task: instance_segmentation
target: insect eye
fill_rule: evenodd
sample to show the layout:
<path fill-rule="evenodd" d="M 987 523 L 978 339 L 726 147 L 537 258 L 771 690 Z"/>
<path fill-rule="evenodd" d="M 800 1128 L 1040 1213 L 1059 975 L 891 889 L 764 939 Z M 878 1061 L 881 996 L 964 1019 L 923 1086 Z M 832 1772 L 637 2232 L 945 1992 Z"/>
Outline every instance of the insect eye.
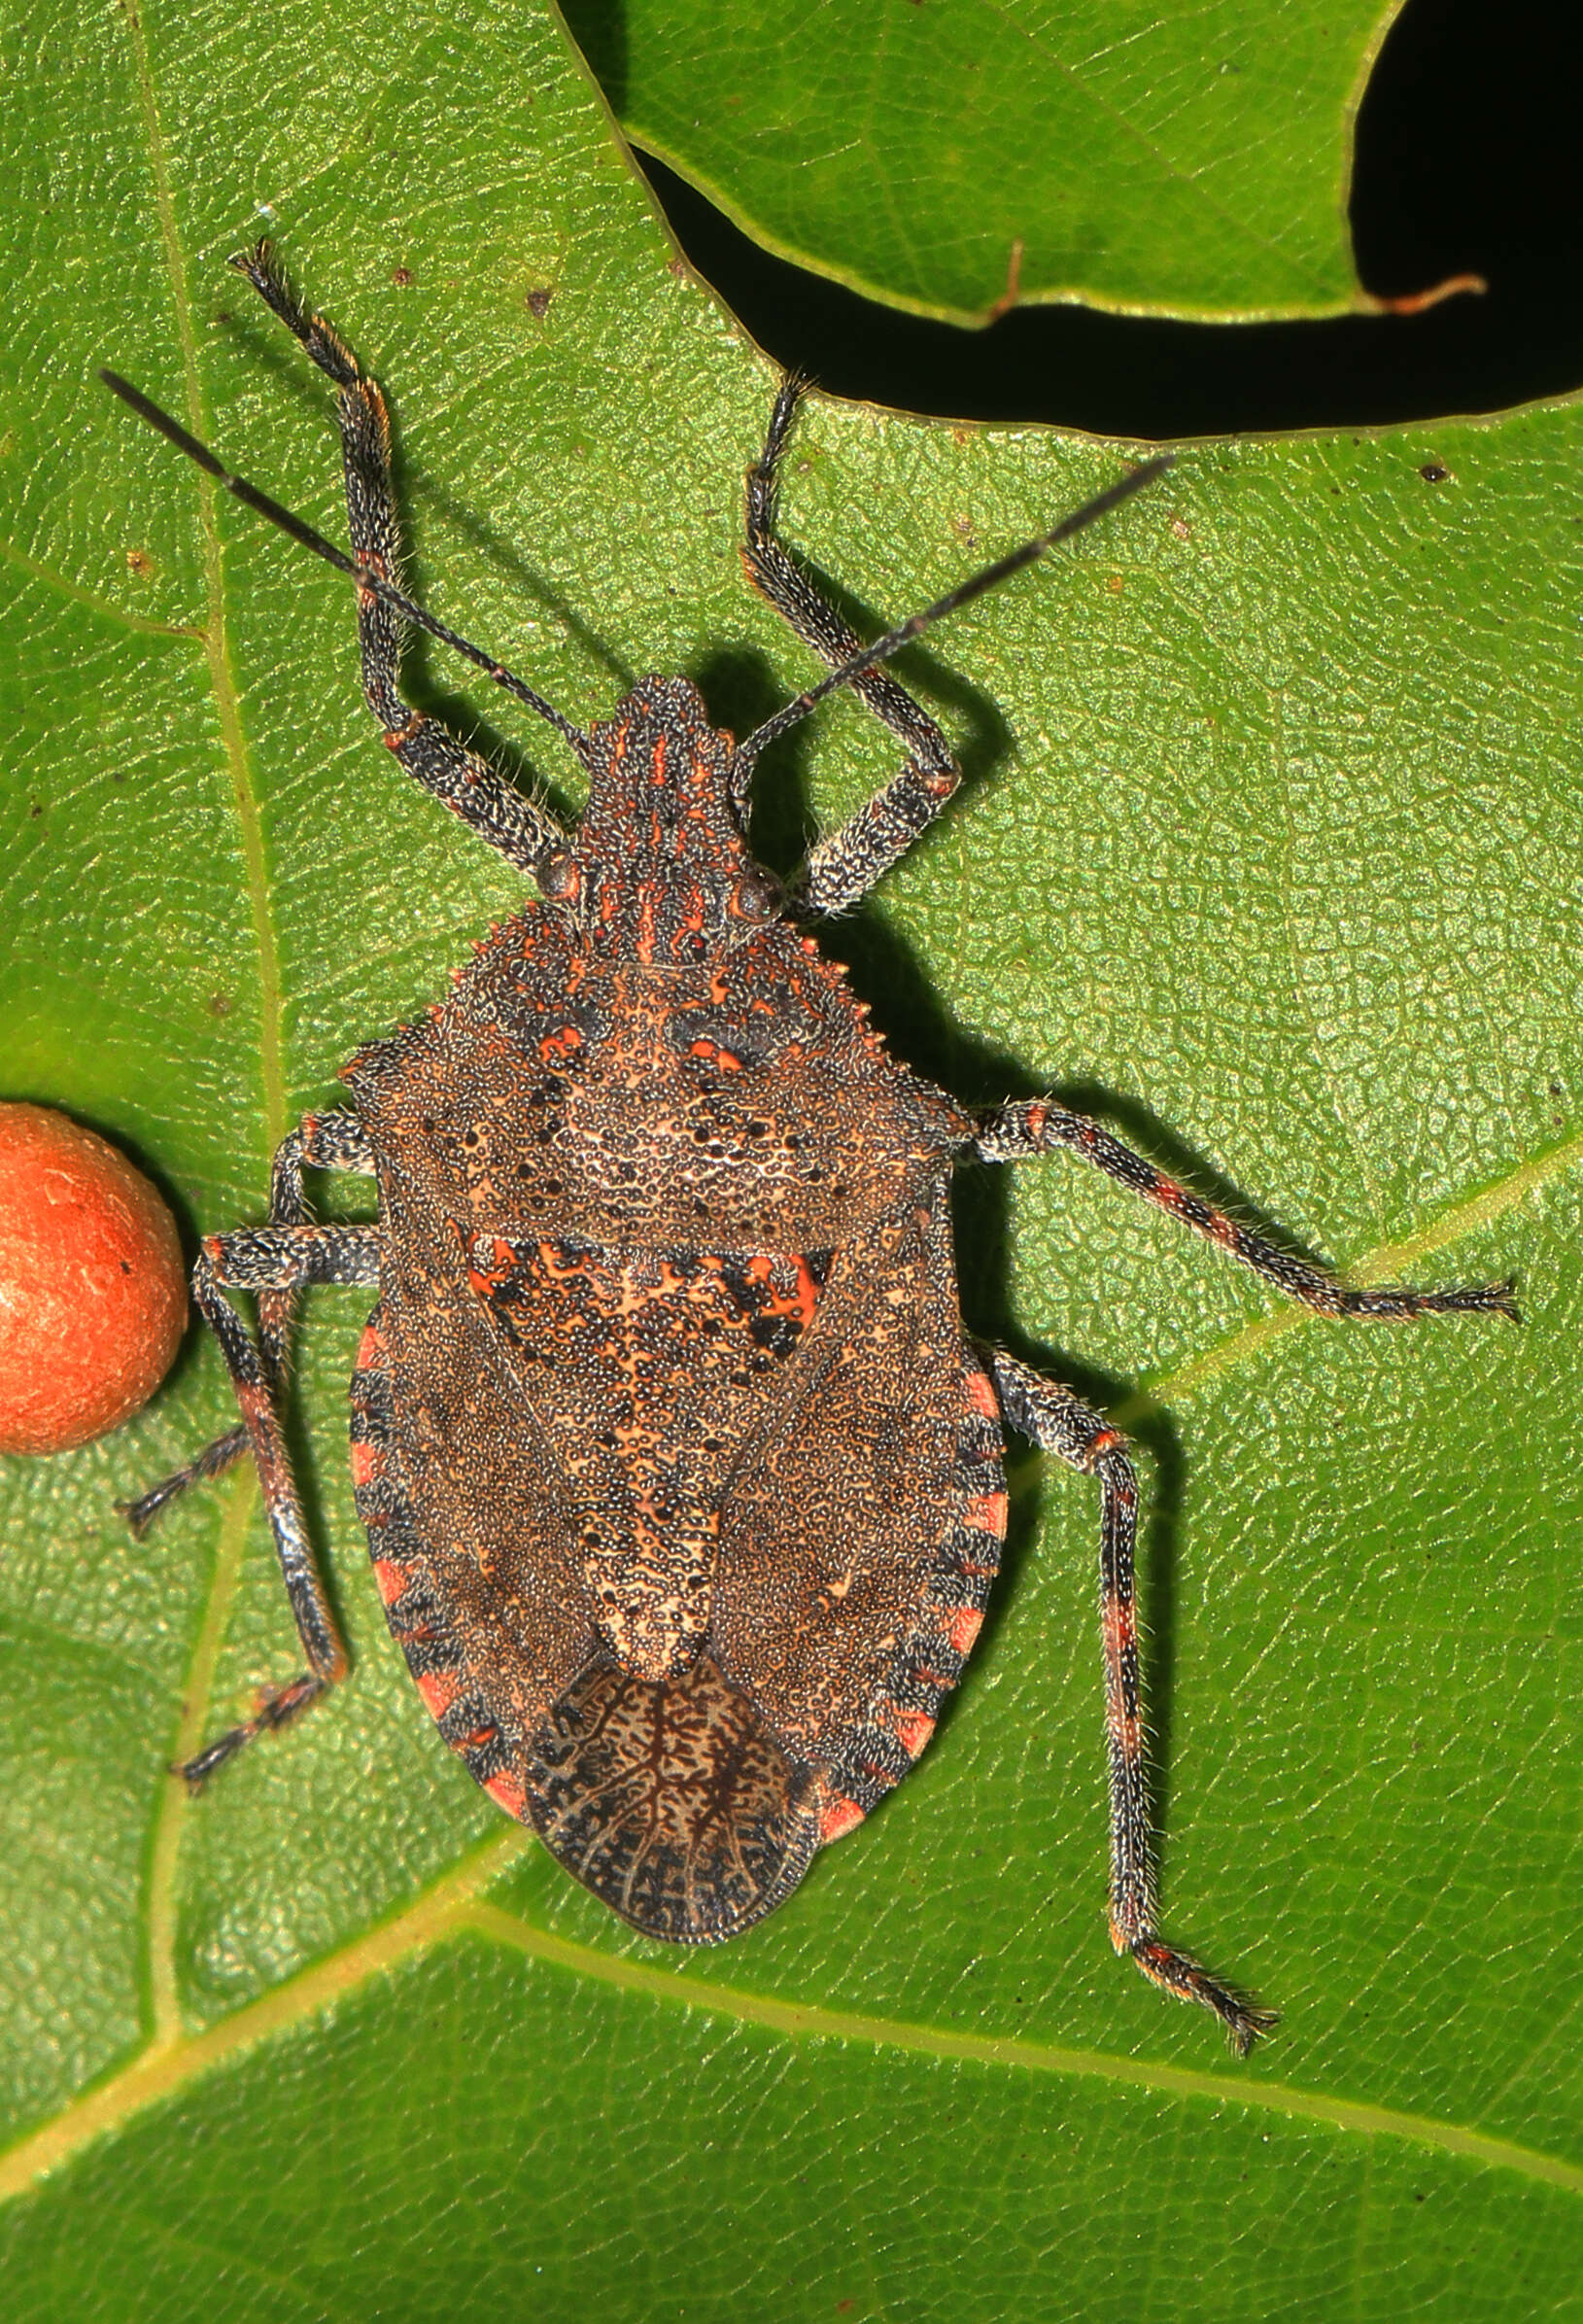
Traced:
<path fill-rule="evenodd" d="M 570 850 L 558 847 L 546 853 L 538 863 L 535 876 L 541 892 L 546 898 L 559 901 L 568 900 L 575 896 L 580 885 L 580 874 Z"/>
<path fill-rule="evenodd" d="M 778 916 L 782 901 L 778 884 L 762 872 L 753 872 L 744 876 L 737 885 L 730 906 L 733 917 L 752 921 L 767 921 Z"/>

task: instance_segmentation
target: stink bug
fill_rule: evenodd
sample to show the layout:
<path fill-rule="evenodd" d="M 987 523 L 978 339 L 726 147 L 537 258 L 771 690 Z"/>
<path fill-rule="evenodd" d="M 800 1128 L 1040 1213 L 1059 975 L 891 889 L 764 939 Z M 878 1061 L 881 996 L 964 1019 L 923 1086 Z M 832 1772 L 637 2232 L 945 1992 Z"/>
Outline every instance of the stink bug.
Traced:
<path fill-rule="evenodd" d="M 338 390 L 351 557 L 242 479 L 122 380 L 106 382 L 229 490 L 357 581 L 363 694 L 398 765 L 531 878 L 537 891 L 481 946 L 443 1005 L 361 1050 L 343 1070 L 351 1107 L 305 1119 L 276 1155 L 268 1224 L 206 1239 L 192 1286 L 232 1374 L 244 1423 L 130 1509 L 139 1528 L 180 1488 L 252 1449 L 307 1667 L 182 1770 L 194 1786 L 259 1731 L 281 1725 L 341 1677 L 347 1661 L 306 1536 L 281 1432 L 280 1403 L 293 1295 L 312 1282 L 378 1286 L 351 1385 L 353 1477 L 389 1622 L 442 1735 L 504 1810 L 532 1823 L 565 1867 L 647 1936 L 705 1944 L 744 1930 L 792 1893 L 820 1847 L 849 1831 L 917 1759 L 977 1636 L 1005 1534 L 1004 1424 L 1097 1482 L 1111 1812 L 1113 1941 L 1159 1987 L 1214 2010 L 1244 2053 L 1270 2020 L 1154 1929 L 1132 1582 L 1137 1483 L 1120 1435 L 1063 1387 L 962 1335 L 947 1210 L 951 1167 L 1072 1150 L 1327 1316 L 1515 1312 L 1509 1285 L 1431 1292 L 1347 1288 L 1208 1207 L 1089 1121 L 1049 1101 L 1016 1102 L 980 1119 L 887 1057 L 843 976 L 794 924 L 854 905 L 943 812 L 959 775 L 941 731 L 880 665 L 922 629 L 1109 511 L 1168 465 L 1159 459 L 867 647 L 827 605 L 774 538 L 775 480 L 800 391 L 785 384 L 746 488 L 746 574 L 831 672 L 740 744 L 713 728 L 688 680 L 650 676 L 586 731 L 400 592 L 384 401 L 334 331 L 297 303 L 262 246 L 233 261 Z M 846 683 L 901 742 L 902 771 L 810 854 L 786 889 L 752 861 L 743 839 L 753 766 L 768 743 Z M 439 636 L 556 728 L 588 774 L 588 806 L 570 832 L 397 694 L 398 644 L 408 622 Z M 377 1227 L 310 1224 L 302 1180 L 308 1166 L 374 1175 Z M 226 1295 L 258 1295 L 257 1338 Z"/>

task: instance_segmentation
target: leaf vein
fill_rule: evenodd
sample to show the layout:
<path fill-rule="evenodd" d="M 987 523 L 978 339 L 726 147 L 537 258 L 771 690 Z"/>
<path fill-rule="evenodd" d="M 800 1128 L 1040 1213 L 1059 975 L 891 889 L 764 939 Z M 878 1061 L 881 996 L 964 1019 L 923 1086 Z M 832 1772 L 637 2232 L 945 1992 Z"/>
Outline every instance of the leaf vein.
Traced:
<path fill-rule="evenodd" d="M 514 1830 L 487 1843 L 397 1918 L 367 1933 L 199 2034 L 149 2050 L 0 2156 L 0 2201 L 24 2193 L 93 2142 L 257 2042 L 303 2024 L 377 1976 L 400 1967 L 443 1941 L 467 1934 L 623 1993 L 704 2011 L 801 2041 L 855 2043 L 952 2064 L 1085 2080 L 1314 2123 L 1366 2138 L 1390 2136 L 1583 2196 L 1583 2165 L 1454 2122 L 1294 2086 L 1179 2067 L 1161 2062 L 1007 2037 L 979 2035 L 748 1993 L 566 1940 L 482 1900 L 479 1892 L 517 1859 L 529 1842 Z"/>

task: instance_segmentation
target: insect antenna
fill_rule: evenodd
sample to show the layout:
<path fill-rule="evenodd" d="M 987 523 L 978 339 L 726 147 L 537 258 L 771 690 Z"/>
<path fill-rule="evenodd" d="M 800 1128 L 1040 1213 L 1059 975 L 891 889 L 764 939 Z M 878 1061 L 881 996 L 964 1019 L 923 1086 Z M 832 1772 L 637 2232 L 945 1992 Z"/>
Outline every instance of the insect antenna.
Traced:
<path fill-rule="evenodd" d="M 587 736 L 534 689 L 491 655 L 421 607 L 383 574 L 342 551 L 300 517 L 244 478 L 226 469 L 212 450 L 144 394 L 114 371 L 103 367 L 98 374 L 105 386 L 236 499 L 402 616 L 472 663 L 507 693 L 551 724 L 585 762 L 589 747 Z"/>
<path fill-rule="evenodd" d="M 1173 454 L 1153 457 L 1059 522 L 1050 532 L 1030 540 L 986 568 L 835 668 L 824 678 L 787 703 L 737 746 L 736 759 L 749 762 L 829 695 L 900 651 L 935 622 L 996 586 L 1102 517 L 1158 478 L 1175 464 Z"/>

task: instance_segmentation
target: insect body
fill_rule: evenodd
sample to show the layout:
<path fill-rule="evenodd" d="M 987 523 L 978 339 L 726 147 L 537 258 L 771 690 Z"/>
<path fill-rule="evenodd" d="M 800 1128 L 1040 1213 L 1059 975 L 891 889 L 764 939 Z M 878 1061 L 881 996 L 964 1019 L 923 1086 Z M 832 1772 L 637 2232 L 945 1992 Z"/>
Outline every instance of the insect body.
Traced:
<path fill-rule="evenodd" d="M 308 1668 L 185 1770 L 195 1784 L 261 1728 L 280 1725 L 342 1674 L 346 1661 L 304 1533 L 277 1409 L 293 1295 L 314 1281 L 378 1286 L 352 1384 L 353 1478 L 390 1624 L 441 1733 L 503 1808 L 533 1824 L 567 1868 L 648 1936 L 709 1943 L 746 1928 L 792 1892 L 820 1846 L 847 1832 L 913 1764 L 977 1636 L 1005 1529 L 1004 1421 L 1098 1483 L 1112 1821 L 1112 1937 L 1156 1984 L 1213 2009 L 1245 2051 L 1268 2018 L 1156 1933 L 1151 1888 L 1133 1599 L 1134 1474 L 1119 1435 L 1062 1387 L 962 1335 L 946 1209 L 951 1165 L 1072 1149 L 1221 1244 L 1281 1289 L 1335 1316 L 1512 1310 L 1509 1289 L 1349 1290 L 1214 1212 L 1081 1116 L 1036 1101 L 979 1119 L 889 1058 L 837 967 L 792 922 L 855 902 L 941 812 L 958 778 L 941 731 L 878 665 L 907 638 L 1126 496 L 1153 467 L 865 649 L 774 538 L 774 477 L 798 395 L 788 384 L 748 484 L 746 564 L 752 580 L 833 671 L 740 746 L 714 729 L 687 680 L 650 676 L 587 732 L 400 595 L 383 401 L 332 330 L 299 307 L 260 248 L 236 262 L 339 389 L 352 559 L 241 481 L 124 383 L 110 383 L 230 488 L 357 578 L 364 694 L 398 763 L 533 879 L 538 891 L 481 947 L 443 1005 L 361 1051 L 344 1069 L 351 1108 L 306 1119 L 276 1157 L 269 1225 L 209 1239 L 193 1290 L 225 1353 L 246 1423 L 133 1508 L 140 1526 L 178 1488 L 252 1448 Z M 901 774 L 812 853 L 788 894 L 751 860 L 742 838 L 753 764 L 764 744 L 836 685 L 850 682 L 905 746 Z M 588 808 L 569 834 L 396 693 L 396 655 L 405 619 L 436 629 L 558 728 L 588 770 Z M 307 1166 L 372 1172 L 380 1186 L 377 1228 L 311 1224 L 302 1193 Z M 257 1340 L 226 1299 L 234 1289 L 258 1295 Z"/>

